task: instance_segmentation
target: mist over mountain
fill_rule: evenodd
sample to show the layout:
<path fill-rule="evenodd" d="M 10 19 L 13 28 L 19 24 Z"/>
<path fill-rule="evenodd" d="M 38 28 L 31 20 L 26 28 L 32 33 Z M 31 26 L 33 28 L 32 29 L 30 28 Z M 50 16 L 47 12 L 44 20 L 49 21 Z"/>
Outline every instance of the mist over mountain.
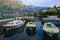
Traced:
<path fill-rule="evenodd" d="M 26 9 L 26 7 L 21 1 L 9 0 L 0 0 L 0 5 L 4 5 L 8 7 L 15 8 Z"/>
<path fill-rule="evenodd" d="M 28 10 L 31 12 L 36 12 L 40 10 L 46 10 L 50 7 L 38 7 L 32 6 L 28 6 Z"/>
<path fill-rule="evenodd" d="M 5 0 L 4 1 L 0 0 L 0 12 L 3 13 L 13 13 L 18 12 L 22 13 L 31 12 L 36 12 L 40 10 L 47 10 L 49 8 L 47 7 L 37 7 L 33 5 L 27 5 L 29 6 L 24 5 L 21 1 L 17 1 Z M 2 5 L 2 6 L 1 7 L 1 5 Z"/>
<path fill-rule="evenodd" d="M 50 7 L 37 7 L 33 5 L 29 5 L 25 7 L 27 7 L 27 9 L 16 9 L 17 11 L 22 13 L 29 12 L 36 12 L 42 10 L 46 10 Z"/>

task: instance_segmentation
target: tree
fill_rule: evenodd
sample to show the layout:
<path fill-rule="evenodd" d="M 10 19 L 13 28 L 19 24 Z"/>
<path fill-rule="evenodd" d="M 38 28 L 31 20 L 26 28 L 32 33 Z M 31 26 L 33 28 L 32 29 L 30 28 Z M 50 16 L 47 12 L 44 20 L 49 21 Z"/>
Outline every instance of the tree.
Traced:
<path fill-rule="evenodd" d="M 56 5 L 54 5 L 54 8 L 56 8 Z"/>

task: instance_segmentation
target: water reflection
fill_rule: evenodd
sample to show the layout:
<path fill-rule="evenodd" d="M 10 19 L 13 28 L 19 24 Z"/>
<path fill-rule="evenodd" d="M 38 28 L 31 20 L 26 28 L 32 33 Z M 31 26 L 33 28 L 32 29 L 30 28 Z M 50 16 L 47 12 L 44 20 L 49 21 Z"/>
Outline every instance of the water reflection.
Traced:
<path fill-rule="evenodd" d="M 4 34 L 3 33 L 3 29 L 4 30 L 1 24 L 0 26 L 0 35 Z"/>
<path fill-rule="evenodd" d="M 24 26 L 14 29 L 7 31 L 4 32 L 4 37 L 7 38 L 5 37 L 10 37 L 14 35 L 15 34 L 20 33 L 24 31 L 25 26 Z"/>
<path fill-rule="evenodd" d="M 50 37 L 46 34 L 46 32 L 43 31 L 42 27 L 40 26 L 40 22 L 36 22 L 37 26 L 36 28 L 34 28 L 34 29 L 32 28 L 32 30 L 30 30 L 30 28 L 26 28 L 25 26 L 22 26 L 22 27 L 8 31 L 4 31 L 2 35 L 0 35 L 0 40 L 60 40 L 60 33 L 58 34 L 58 38 L 57 38 L 57 34 L 52 37 Z M 26 35 L 26 34 L 28 34 Z M 26 29 L 25 28 L 26 28 Z M 60 28 L 59 29 L 60 29 Z"/>
<path fill-rule="evenodd" d="M 27 35 L 31 37 L 35 35 L 36 33 L 36 28 L 32 28 L 32 31 L 31 29 L 27 27 L 26 30 Z"/>
<path fill-rule="evenodd" d="M 43 40 L 58 40 L 57 34 L 56 34 L 51 37 L 45 32 L 43 32 Z"/>

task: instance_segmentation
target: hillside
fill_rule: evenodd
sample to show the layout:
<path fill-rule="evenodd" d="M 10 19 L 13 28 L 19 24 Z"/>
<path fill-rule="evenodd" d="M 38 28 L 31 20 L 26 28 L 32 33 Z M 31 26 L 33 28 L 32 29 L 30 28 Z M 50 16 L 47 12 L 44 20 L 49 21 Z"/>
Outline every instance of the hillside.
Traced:
<path fill-rule="evenodd" d="M 36 12 L 42 10 L 47 10 L 49 8 L 47 7 L 40 7 L 28 5 L 27 7 L 29 8 L 27 10 L 30 12 Z"/>
<path fill-rule="evenodd" d="M 21 1 L 9 0 L 2 0 L 4 1 L 0 0 L 1 3 L 0 4 L 2 4 L 12 8 L 15 8 L 26 9 L 26 7 Z"/>
<path fill-rule="evenodd" d="M 1 11 L 0 12 L 5 13 L 12 13 L 17 12 L 21 13 L 30 12 L 36 12 L 42 9 L 47 9 L 47 7 L 37 7 L 33 5 L 29 5 L 27 6 L 25 5 L 20 1 L 8 0 L 0 0 L 0 9 Z M 2 6 L 1 7 L 1 5 L 2 5 Z"/>
<path fill-rule="evenodd" d="M 42 10 L 38 11 L 38 14 L 41 15 L 60 15 L 60 6 L 56 7 L 56 6 L 52 7 L 49 7 L 48 10 Z M 37 13 L 37 12 L 36 11 L 36 13 Z"/>

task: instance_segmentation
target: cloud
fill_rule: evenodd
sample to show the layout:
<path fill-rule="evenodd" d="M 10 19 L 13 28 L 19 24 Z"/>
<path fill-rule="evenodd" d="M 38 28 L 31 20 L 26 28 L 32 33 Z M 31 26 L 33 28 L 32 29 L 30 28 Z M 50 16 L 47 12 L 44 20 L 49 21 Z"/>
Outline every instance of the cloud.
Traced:
<path fill-rule="evenodd" d="M 17 1 L 22 1 L 23 4 L 27 5 L 31 5 L 40 6 L 44 6 L 42 7 L 47 6 L 52 6 L 56 5 L 59 6 L 60 4 L 60 0 L 19 0 Z"/>

